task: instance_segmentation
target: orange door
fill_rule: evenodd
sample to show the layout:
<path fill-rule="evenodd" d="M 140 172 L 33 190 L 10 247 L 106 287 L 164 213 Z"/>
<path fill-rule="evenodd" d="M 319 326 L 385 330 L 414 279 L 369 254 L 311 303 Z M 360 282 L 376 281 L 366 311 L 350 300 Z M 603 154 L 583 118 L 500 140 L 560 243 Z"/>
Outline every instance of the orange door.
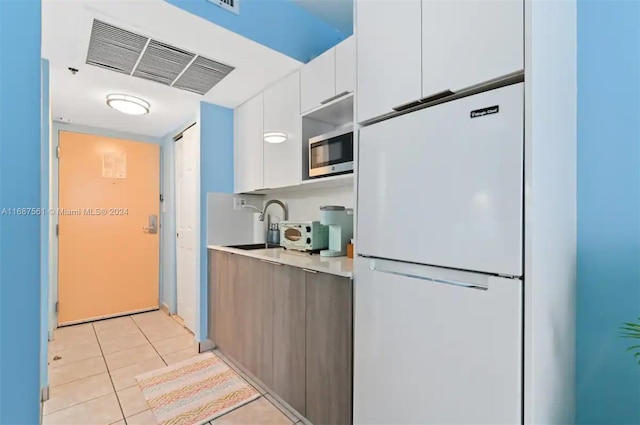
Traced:
<path fill-rule="evenodd" d="M 59 324 L 69 324 L 154 308 L 158 308 L 159 282 L 159 220 L 156 225 L 157 233 L 148 230 L 150 216 L 159 217 L 159 180 L 160 150 L 159 145 L 60 131 L 59 188 L 59 274 L 58 279 Z"/>

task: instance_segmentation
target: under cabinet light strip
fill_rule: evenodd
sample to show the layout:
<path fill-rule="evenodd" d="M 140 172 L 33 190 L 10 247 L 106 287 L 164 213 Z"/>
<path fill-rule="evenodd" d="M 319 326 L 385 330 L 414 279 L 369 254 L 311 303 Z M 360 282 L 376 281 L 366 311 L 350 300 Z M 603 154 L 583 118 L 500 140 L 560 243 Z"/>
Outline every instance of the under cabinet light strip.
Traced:
<path fill-rule="evenodd" d="M 145 45 L 140 54 L 130 74 L 132 77 L 137 68 L 149 45 L 151 41 L 151 38 L 149 37 L 146 42 Z"/>

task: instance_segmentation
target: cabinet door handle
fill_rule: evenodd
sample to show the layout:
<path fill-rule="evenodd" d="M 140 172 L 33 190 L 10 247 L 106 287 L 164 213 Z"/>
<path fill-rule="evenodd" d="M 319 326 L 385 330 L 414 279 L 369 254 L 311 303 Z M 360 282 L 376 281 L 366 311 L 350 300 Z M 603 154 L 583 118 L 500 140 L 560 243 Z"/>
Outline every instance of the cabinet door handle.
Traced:
<path fill-rule="evenodd" d="M 304 272 L 316 274 L 318 273 L 317 271 L 304 268 L 302 269 Z"/>
<path fill-rule="evenodd" d="M 449 90 L 445 90 L 422 98 L 418 100 L 413 101 L 393 107 L 392 109 L 397 112 L 403 111 L 414 107 L 446 98 L 455 94 L 455 93 Z"/>
<path fill-rule="evenodd" d="M 283 264 L 275 262 L 267 260 L 261 259 L 260 260 L 260 261 L 266 263 L 274 265 L 280 266 Z"/>
<path fill-rule="evenodd" d="M 419 102 L 422 103 L 427 103 L 442 99 L 451 96 L 455 94 L 455 93 L 450 90 L 445 90 L 441 92 L 440 92 L 421 98 Z"/>
<path fill-rule="evenodd" d="M 416 100 L 391 108 L 395 111 L 402 111 L 416 106 L 421 105 L 421 104 L 420 100 Z"/>
<path fill-rule="evenodd" d="M 321 102 L 321 104 L 325 104 L 337 99 L 346 95 L 349 94 L 349 91 L 345 91 L 341 93 L 331 97 Z"/>

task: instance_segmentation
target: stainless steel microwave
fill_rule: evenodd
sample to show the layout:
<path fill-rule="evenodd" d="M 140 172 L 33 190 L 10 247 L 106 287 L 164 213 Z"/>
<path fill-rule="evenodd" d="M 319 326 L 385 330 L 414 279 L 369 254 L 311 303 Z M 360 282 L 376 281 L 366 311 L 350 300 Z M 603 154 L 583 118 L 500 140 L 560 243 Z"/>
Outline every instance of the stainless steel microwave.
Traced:
<path fill-rule="evenodd" d="M 338 174 L 352 173 L 354 168 L 353 161 L 353 131 L 351 127 L 348 129 L 341 129 L 322 135 L 314 137 L 309 139 L 309 178 L 315 178 Z"/>

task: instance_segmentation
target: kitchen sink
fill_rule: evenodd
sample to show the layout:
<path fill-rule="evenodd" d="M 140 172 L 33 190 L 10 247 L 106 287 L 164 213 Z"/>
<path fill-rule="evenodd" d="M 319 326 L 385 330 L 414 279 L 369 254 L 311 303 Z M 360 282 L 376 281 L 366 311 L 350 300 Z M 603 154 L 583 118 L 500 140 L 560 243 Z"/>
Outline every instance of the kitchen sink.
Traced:
<path fill-rule="evenodd" d="M 234 245 L 230 245 L 226 247 L 245 250 L 252 250 L 272 248 L 280 248 L 280 246 L 279 245 L 267 244 L 263 243 L 260 243 L 256 244 L 250 244 Z"/>

